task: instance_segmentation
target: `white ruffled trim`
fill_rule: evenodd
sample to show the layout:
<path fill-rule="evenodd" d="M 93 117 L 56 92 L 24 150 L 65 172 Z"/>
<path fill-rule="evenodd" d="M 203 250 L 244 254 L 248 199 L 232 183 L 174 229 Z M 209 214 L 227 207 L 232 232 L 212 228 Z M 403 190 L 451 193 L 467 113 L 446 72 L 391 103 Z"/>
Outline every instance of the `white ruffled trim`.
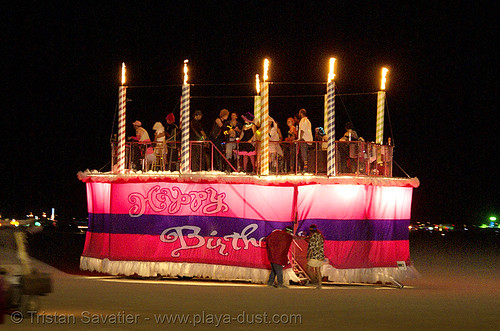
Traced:
<path fill-rule="evenodd" d="M 402 282 L 404 279 L 420 277 L 418 271 L 412 266 L 407 266 L 405 270 L 397 268 L 384 267 L 372 268 L 342 269 L 337 269 L 328 264 L 322 266 L 321 270 L 322 276 L 327 276 L 329 281 L 343 283 L 367 283 L 374 284 L 380 281 L 382 284 L 394 282 L 392 281 Z"/>
<path fill-rule="evenodd" d="M 268 279 L 270 271 L 265 269 L 210 264 L 194 263 L 159 262 L 143 261 L 112 261 L 108 259 L 100 259 L 82 256 L 80 259 L 80 268 L 83 270 L 100 272 L 112 275 L 123 275 L 127 276 L 138 275 L 142 277 L 155 277 L 159 275 L 175 277 L 178 276 L 208 278 L 220 280 L 239 280 L 248 281 L 254 283 L 266 283 Z M 400 282 L 408 278 L 415 278 L 419 277 L 418 271 L 412 266 L 407 266 L 406 270 L 395 268 L 370 268 L 348 269 L 337 269 L 327 263 L 321 268 L 322 275 L 328 277 L 328 281 L 343 283 L 366 283 L 373 284 L 380 282 L 383 284 L 395 281 Z M 299 282 L 299 277 L 289 268 L 284 270 L 284 281 L 286 285 L 290 281 Z"/>
<path fill-rule="evenodd" d="M 124 174 L 117 174 L 109 172 L 103 173 L 96 170 L 88 170 L 77 172 L 78 179 L 84 182 L 99 182 L 110 183 L 118 181 L 134 181 L 147 182 L 151 181 L 184 182 L 192 183 L 201 182 L 209 182 L 229 184 L 234 184 L 283 185 L 338 184 L 351 185 L 364 185 L 383 186 L 406 187 L 418 187 L 420 183 L 418 178 L 375 177 L 365 176 L 337 176 L 333 177 L 321 176 L 316 176 L 311 174 L 299 175 L 283 175 L 253 176 L 242 173 L 233 173 L 229 174 L 217 171 L 210 172 L 206 171 L 183 174 L 178 172 L 162 171 L 151 171 L 145 172 L 137 171 L 130 171 Z"/>
<path fill-rule="evenodd" d="M 166 276 L 177 276 L 196 277 L 223 280 L 238 280 L 249 281 L 253 283 L 266 283 L 269 277 L 270 271 L 265 269 L 243 267 L 222 265 L 195 263 L 156 262 L 148 261 L 114 261 L 107 259 L 100 259 L 89 257 L 81 256 L 80 261 L 80 269 L 105 273 L 112 275 L 123 275 L 128 276 L 136 274 L 142 277 L 155 277 L 159 275 Z M 299 280 L 291 268 L 284 269 L 284 281 L 286 285 L 290 281 L 298 282 Z"/>

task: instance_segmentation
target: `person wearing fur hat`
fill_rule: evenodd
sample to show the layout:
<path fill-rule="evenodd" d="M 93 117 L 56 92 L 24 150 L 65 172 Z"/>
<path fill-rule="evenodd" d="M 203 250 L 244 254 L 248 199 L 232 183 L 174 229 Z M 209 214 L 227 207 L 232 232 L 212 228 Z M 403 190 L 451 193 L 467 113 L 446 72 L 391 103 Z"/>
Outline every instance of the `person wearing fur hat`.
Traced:
<path fill-rule="evenodd" d="M 321 232 L 317 228 L 316 224 L 312 224 L 309 228 L 310 233 L 307 239 L 308 243 L 309 243 L 307 253 L 307 265 L 313 269 L 314 273 L 318 280 L 317 287 L 319 289 L 321 289 L 322 283 L 321 266 L 325 264 L 324 245 L 324 238 Z"/>

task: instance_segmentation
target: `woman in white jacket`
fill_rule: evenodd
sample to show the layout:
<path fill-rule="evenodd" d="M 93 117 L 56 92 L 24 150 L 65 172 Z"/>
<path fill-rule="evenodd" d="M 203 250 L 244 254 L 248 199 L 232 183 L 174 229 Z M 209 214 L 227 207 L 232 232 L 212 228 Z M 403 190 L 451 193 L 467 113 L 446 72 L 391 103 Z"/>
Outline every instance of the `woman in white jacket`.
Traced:
<path fill-rule="evenodd" d="M 283 151 L 281 147 L 280 142 L 282 138 L 281 132 L 277 124 L 273 118 L 269 117 L 269 133 L 270 137 L 269 146 L 270 167 L 277 169 L 279 157 L 283 157 Z"/>

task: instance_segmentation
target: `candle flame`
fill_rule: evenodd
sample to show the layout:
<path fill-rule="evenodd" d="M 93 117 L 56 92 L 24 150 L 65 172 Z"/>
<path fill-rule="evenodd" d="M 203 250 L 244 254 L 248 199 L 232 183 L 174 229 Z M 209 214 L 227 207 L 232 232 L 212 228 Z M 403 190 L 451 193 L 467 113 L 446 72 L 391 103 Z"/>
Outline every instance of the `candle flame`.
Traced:
<path fill-rule="evenodd" d="M 183 84 L 187 84 L 188 80 L 188 65 L 187 67 L 188 60 L 186 60 L 188 59 L 184 60 L 184 70 L 183 68 L 184 75 L 184 79 Z"/>
<path fill-rule="evenodd" d="M 328 82 L 330 82 L 334 80 L 335 76 L 335 67 L 334 69 L 336 59 L 334 58 L 330 58 L 329 65 Z"/>
<path fill-rule="evenodd" d="M 126 81 L 126 67 L 124 62 L 122 63 L 121 76 L 121 84 L 124 85 Z"/>
<path fill-rule="evenodd" d="M 269 77 L 268 78 L 268 74 L 270 62 L 267 58 L 264 61 L 264 72 L 263 81 L 265 82 L 267 81 Z"/>
<path fill-rule="evenodd" d="M 382 67 L 382 73 L 381 86 L 381 90 L 385 90 L 386 86 L 386 75 L 389 70 L 388 69 L 384 67 L 383 69 Z"/>
<path fill-rule="evenodd" d="M 259 74 L 256 74 L 256 80 L 255 78 L 256 86 L 256 90 L 257 94 L 260 94 L 260 81 Z"/>

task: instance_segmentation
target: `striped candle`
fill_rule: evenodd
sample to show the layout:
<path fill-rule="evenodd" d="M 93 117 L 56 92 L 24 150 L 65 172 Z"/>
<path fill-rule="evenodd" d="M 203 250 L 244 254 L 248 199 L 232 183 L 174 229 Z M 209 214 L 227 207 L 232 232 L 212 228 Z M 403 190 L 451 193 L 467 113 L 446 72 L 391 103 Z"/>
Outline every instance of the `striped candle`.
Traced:
<path fill-rule="evenodd" d="M 261 97 L 260 95 L 256 95 L 255 97 L 254 95 L 254 124 L 256 125 L 257 129 L 259 129 L 261 121 Z M 260 171 L 260 139 L 261 141 L 260 132 L 262 131 L 256 131 L 255 140 L 255 146 L 257 154 L 256 155 L 256 161 L 255 165 L 256 169 L 253 169 L 256 173 L 258 168 Z"/>
<path fill-rule="evenodd" d="M 384 121 L 385 100 L 386 98 L 385 91 L 379 91 L 377 97 L 377 110 L 376 131 L 376 141 L 374 141 L 378 144 L 383 144 Z"/>
<path fill-rule="evenodd" d="M 182 84 L 181 109 L 181 115 L 180 113 L 181 121 L 181 158 L 180 173 L 188 173 L 190 170 L 190 148 L 189 144 L 190 118 L 190 84 Z"/>
<path fill-rule="evenodd" d="M 118 141 L 117 162 L 116 173 L 124 173 L 125 169 L 125 153 L 126 131 L 126 87 L 122 85 L 119 87 L 118 108 L 119 106 L 118 123 Z"/>
<path fill-rule="evenodd" d="M 261 114 L 260 129 L 262 133 L 260 154 L 261 158 L 260 167 L 260 175 L 269 175 L 269 85 L 267 82 L 263 82 L 261 92 Z"/>
<path fill-rule="evenodd" d="M 328 131 L 327 132 L 328 143 L 327 152 L 327 176 L 335 176 L 336 174 L 335 159 L 336 161 L 335 144 L 335 84 L 333 80 L 327 83 L 327 108 L 326 106 L 327 117 L 326 126 Z"/>
<path fill-rule="evenodd" d="M 328 132 L 328 102 L 327 95 L 325 95 L 324 98 L 324 125 L 323 127 L 326 135 Z"/>
<path fill-rule="evenodd" d="M 261 96 L 259 95 L 255 96 L 254 97 L 254 122 L 257 127 L 259 127 L 261 122 Z"/>

